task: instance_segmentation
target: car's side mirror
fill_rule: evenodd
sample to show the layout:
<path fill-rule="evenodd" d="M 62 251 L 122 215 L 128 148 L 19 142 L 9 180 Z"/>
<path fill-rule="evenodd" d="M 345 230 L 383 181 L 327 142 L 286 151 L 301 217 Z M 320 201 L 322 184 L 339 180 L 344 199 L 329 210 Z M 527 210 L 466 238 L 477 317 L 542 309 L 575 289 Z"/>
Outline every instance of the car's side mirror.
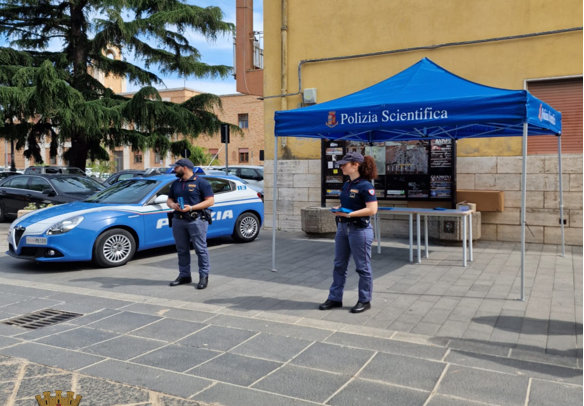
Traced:
<path fill-rule="evenodd" d="M 44 189 L 41 193 L 49 196 L 55 196 L 56 194 L 54 190 L 52 189 Z"/>
<path fill-rule="evenodd" d="M 168 196 L 164 194 L 162 195 L 157 196 L 153 203 L 154 204 L 164 204 L 167 202 Z"/>

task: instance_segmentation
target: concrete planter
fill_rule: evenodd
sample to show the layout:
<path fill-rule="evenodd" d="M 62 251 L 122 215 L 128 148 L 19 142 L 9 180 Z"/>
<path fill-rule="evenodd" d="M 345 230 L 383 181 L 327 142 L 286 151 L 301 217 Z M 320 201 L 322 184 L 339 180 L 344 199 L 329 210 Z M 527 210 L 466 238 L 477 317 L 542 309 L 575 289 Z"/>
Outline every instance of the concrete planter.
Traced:
<path fill-rule="evenodd" d="M 308 207 L 301 209 L 301 218 L 302 230 L 309 235 L 323 235 L 336 233 L 337 228 L 334 215 L 330 212 L 330 208 L 314 207 Z"/>
<path fill-rule="evenodd" d="M 443 217 L 429 217 L 429 226 L 428 233 L 430 238 L 443 241 L 455 241 L 457 242 L 462 241 L 463 229 L 463 223 L 461 217 Z M 481 237 L 481 212 L 474 212 L 472 217 L 473 225 L 473 240 L 479 240 Z M 423 228 L 423 219 L 421 225 Z"/>

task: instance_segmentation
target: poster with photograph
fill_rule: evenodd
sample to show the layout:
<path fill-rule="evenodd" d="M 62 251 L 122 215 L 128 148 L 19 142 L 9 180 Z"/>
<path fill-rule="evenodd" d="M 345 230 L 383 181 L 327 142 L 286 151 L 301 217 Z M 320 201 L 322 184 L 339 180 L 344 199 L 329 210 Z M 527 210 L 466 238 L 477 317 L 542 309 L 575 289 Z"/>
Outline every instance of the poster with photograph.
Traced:
<path fill-rule="evenodd" d="M 456 155 L 456 144 L 451 140 L 440 140 L 392 141 L 371 144 L 359 141 L 348 141 L 324 140 L 324 147 L 323 162 L 325 173 L 322 183 L 322 193 L 329 198 L 338 198 L 342 184 L 348 178 L 343 175 L 337 163 L 346 153 L 355 152 L 374 157 L 379 176 L 373 182 L 375 189 L 375 195 L 381 200 L 401 199 L 406 200 L 451 200 L 454 195 L 452 188 L 455 183 L 454 171 Z"/>
<path fill-rule="evenodd" d="M 442 140 L 431 140 L 430 167 L 433 168 L 451 168 L 452 166 L 453 153 L 452 148 L 452 141 L 449 139 Z"/>
<path fill-rule="evenodd" d="M 387 198 L 392 199 L 405 199 L 405 190 L 387 190 L 386 192 Z"/>
<path fill-rule="evenodd" d="M 362 142 L 349 141 L 351 142 L 347 142 L 347 153 L 352 152 L 356 152 L 365 155 L 365 144 Z"/>
<path fill-rule="evenodd" d="M 385 162 L 386 158 L 386 146 L 366 146 L 365 149 L 365 155 L 371 155 L 375 161 L 377 169 L 378 175 L 386 175 L 386 166 Z"/>
<path fill-rule="evenodd" d="M 331 184 L 329 183 L 338 184 L 342 184 L 343 182 L 343 176 L 326 176 L 325 182 Z"/>
<path fill-rule="evenodd" d="M 452 179 L 451 175 L 430 175 L 430 198 L 451 198 L 452 194 L 451 192 L 452 188 Z"/>
<path fill-rule="evenodd" d="M 428 141 L 417 141 L 395 142 L 386 142 L 386 166 L 388 174 L 428 174 Z"/>
<path fill-rule="evenodd" d="M 326 155 L 336 156 L 339 155 L 343 156 L 343 148 L 341 147 L 334 147 L 330 148 L 326 148 Z"/>
<path fill-rule="evenodd" d="M 429 198 L 429 192 L 428 183 L 425 181 L 413 181 L 408 183 L 408 191 L 407 196 L 410 198 Z"/>

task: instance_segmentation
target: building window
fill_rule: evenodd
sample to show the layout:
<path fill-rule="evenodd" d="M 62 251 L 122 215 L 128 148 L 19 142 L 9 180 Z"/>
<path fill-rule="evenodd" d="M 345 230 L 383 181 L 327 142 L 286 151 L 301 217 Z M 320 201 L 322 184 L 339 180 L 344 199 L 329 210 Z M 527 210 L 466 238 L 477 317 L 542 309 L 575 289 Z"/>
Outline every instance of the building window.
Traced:
<path fill-rule="evenodd" d="M 218 154 L 218 149 L 216 148 L 213 148 L 209 149 L 209 154 L 212 156 L 214 156 Z"/>
<path fill-rule="evenodd" d="M 248 124 L 248 114 L 239 114 L 238 117 L 238 123 L 239 127 L 243 129 L 247 129 L 249 125 Z"/>
<path fill-rule="evenodd" d="M 155 164 L 162 164 L 163 159 L 161 155 L 159 153 L 155 153 Z"/>
<path fill-rule="evenodd" d="M 249 149 L 247 148 L 240 148 L 239 151 L 239 162 L 242 163 L 249 163 Z"/>
<path fill-rule="evenodd" d="M 137 164 L 141 163 L 143 162 L 143 158 L 141 153 L 134 154 L 134 163 Z"/>
<path fill-rule="evenodd" d="M 57 163 L 57 157 L 55 156 L 51 156 L 50 159 L 50 164 L 52 165 L 56 165 Z"/>

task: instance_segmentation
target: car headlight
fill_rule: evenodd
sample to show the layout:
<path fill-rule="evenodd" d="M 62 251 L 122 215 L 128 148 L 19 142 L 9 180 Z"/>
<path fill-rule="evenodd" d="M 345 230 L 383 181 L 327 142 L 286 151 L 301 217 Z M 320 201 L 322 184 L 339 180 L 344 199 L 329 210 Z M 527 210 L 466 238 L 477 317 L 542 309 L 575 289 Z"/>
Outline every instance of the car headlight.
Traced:
<path fill-rule="evenodd" d="M 70 231 L 80 224 L 85 218 L 81 216 L 78 216 L 67 219 L 55 224 L 48 229 L 46 233 L 48 235 L 53 235 L 62 234 Z"/>

